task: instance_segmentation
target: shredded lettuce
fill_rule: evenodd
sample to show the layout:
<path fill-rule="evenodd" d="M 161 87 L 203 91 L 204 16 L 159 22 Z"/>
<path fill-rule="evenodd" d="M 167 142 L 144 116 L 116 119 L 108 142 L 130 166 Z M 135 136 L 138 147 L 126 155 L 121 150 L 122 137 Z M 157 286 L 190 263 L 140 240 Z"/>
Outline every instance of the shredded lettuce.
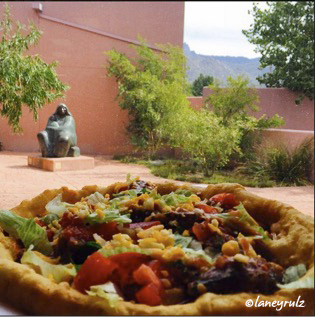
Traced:
<path fill-rule="evenodd" d="M 183 248 L 183 249 L 185 253 L 194 257 L 200 257 L 211 263 L 212 261 L 213 263 L 213 259 L 204 252 L 204 250 L 196 250 L 189 248 Z"/>
<path fill-rule="evenodd" d="M 117 197 L 111 200 L 110 201 L 110 206 L 109 204 L 108 210 L 115 210 L 123 208 L 125 203 L 132 199 L 132 197 L 128 195 L 123 195 L 118 197 Z"/>
<path fill-rule="evenodd" d="M 60 217 L 62 217 L 63 213 L 66 212 L 69 207 L 73 207 L 75 205 L 64 202 L 61 201 L 62 197 L 62 195 L 60 192 L 54 199 L 47 203 L 47 204 L 45 207 L 48 213 L 55 214 L 59 216 Z"/>
<path fill-rule="evenodd" d="M 293 282 L 286 284 L 278 284 L 276 285 L 280 288 L 287 289 L 295 289 L 310 288 L 314 288 L 314 276 L 307 276 L 309 277 L 302 278 Z"/>
<path fill-rule="evenodd" d="M 177 233 L 175 233 L 174 236 L 175 237 L 175 241 L 174 245 L 176 246 L 180 245 L 184 248 L 188 246 L 191 242 L 192 241 L 192 237 L 188 236 L 189 237 L 186 237 Z"/>
<path fill-rule="evenodd" d="M 72 264 L 63 265 L 59 264 L 52 264 L 46 261 L 39 256 L 34 252 L 30 249 L 25 252 L 24 253 L 21 259 L 21 264 L 27 264 L 34 268 L 38 272 L 45 277 L 52 278 L 55 282 L 59 283 L 63 281 L 70 281 L 72 277 L 76 276 L 76 267 Z"/>
<path fill-rule="evenodd" d="M 170 206 L 175 206 L 179 204 L 186 203 L 189 199 L 190 198 L 182 194 L 177 194 L 174 192 L 169 193 L 171 194 L 163 195 L 162 198 L 167 205 Z"/>
<path fill-rule="evenodd" d="M 283 275 L 283 283 L 286 284 L 293 282 L 297 280 L 305 274 L 307 270 L 306 271 L 306 266 L 303 264 L 299 264 L 295 266 L 291 266 L 286 269 Z"/>
<path fill-rule="evenodd" d="M 9 211 L 4 210 L 0 212 L 0 224 L 3 229 L 11 236 L 16 239 L 20 239 L 25 247 L 28 248 L 32 245 L 34 245 L 34 249 L 39 251 L 44 254 L 48 255 L 52 252 L 52 248 L 50 243 L 48 240 L 46 230 L 37 224 L 33 218 L 30 219 L 19 216 Z"/>
<path fill-rule="evenodd" d="M 92 213 L 87 216 L 84 220 L 85 223 L 88 223 L 92 225 L 101 223 L 105 223 L 114 221 L 118 223 L 131 223 L 132 221 L 130 218 L 130 214 L 126 214 L 122 215 L 119 212 L 119 210 L 106 210 L 104 211 L 104 215 L 103 217 L 99 217 L 99 215 L 95 212 Z"/>
<path fill-rule="evenodd" d="M 250 226 L 266 240 L 270 238 L 266 235 L 266 234 L 263 228 L 260 226 L 258 224 L 255 220 L 247 211 L 242 203 L 239 204 L 239 205 L 235 207 L 237 210 L 241 212 L 240 222 L 241 221 L 246 223 Z"/>
<path fill-rule="evenodd" d="M 151 253 L 149 250 L 140 249 L 140 247 L 128 247 L 120 246 L 122 247 L 118 247 L 111 249 L 107 249 L 103 248 L 97 251 L 97 252 L 101 253 L 104 257 L 108 257 L 114 255 L 129 252 L 135 252 L 148 255 Z"/>
<path fill-rule="evenodd" d="M 297 289 L 304 288 L 314 288 L 314 276 L 305 276 L 305 275 L 307 271 L 306 266 L 303 264 L 299 264 L 297 265 L 288 267 L 285 271 L 283 277 L 283 281 L 282 279 L 283 284 L 278 284 L 276 285 L 280 288 L 290 289 L 293 288 Z"/>
<path fill-rule="evenodd" d="M 151 189 L 150 191 L 149 189 L 144 187 L 145 188 L 134 189 L 122 191 L 116 194 L 113 194 L 113 197 L 119 197 L 126 196 L 132 198 L 133 198 L 146 193 L 149 194 L 151 193 Z"/>
<path fill-rule="evenodd" d="M 56 214 L 48 214 L 43 217 L 39 219 L 42 221 L 47 225 L 51 224 L 54 220 L 59 220 L 59 216 Z"/>
<path fill-rule="evenodd" d="M 191 197 L 189 196 L 193 195 L 193 192 L 189 190 L 182 189 L 178 189 L 174 192 L 176 193 L 174 194 L 183 195 L 187 197 Z"/>
<path fill-rule="evenodd" d="M 90 195 L 86 197 L 87 202 L 92 205 L 96 206 L 99 203 L 105 203 L 107 201 L 104 196 L 100 193 L 99 192 L 95 192 L 95 193 Z"/>
<path fill-rule="evenodd" d="M 239 205 L 234 208 L 240 212 L 240 217 L 238 217 L 228 212 L 226 213 L 222 213 L 218 215 L 215 215 L 225 220 L 226 224 L 238 222 L 243 225 L 244 229 L 249 229 L 253 234 L 257 234 L 261 235 L 264 240 L 266 240 L 270 239 L 267 235 L 264 230 L 247 211 L 242 203 L 239 204 Z"/>
<path fill-rule="evenodd" d="M 107 300 L 110 307 L 114 308 L 117 304 L 118 300 L 119 301 L 124 299 L 118 295 L 114 285 L 111 281 L 101 285 L 95 285 L 91 286 L 89 291 L 86 291 L 88 295 L 93 296 L 97 296 Z"/>
<path fill-rule="evenodd" d="M 203 250 L 202 245 L 202 243 L 194 239 L 192 239 L 188 246 L 190 248 L 196 251 L 201 250 Z"/>
<path fill-rule="evenodd" d="M 127 196 L 131 198 L 132 198 L 136 197 L 138 192 L 141 192 L 136 190 L 136 189 L 130 189 L 132 190 L 128 190 L 122 191 L 116 194 L 113 194 L 113 197 L 118 197 Z"/>

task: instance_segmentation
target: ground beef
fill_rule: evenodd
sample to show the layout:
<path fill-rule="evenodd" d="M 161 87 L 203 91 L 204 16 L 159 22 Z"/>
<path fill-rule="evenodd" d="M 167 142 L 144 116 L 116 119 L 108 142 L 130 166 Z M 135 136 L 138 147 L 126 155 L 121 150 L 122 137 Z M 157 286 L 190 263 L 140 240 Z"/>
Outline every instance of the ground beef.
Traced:
<path fill-rule="evenodd" d="M 130 219 L 131 219 L 133 224 L 134 223 L 142 222 L 146 221 L 145 219 L 151 215 L 153 211 L 145 210 L 139 210 L 135 208 L 131 207 L 132 211 L 130 215 Z M 152 221 L 150 220 L 149 220 L 147 221 Z"/>
<path fill-rule="evenodd" d="M 89 227 L 85 225 L 79 217 L 70 212 L 64 213 L 62 218 L 59 222 L 62 228 L 62 230 L 58 239 L 58 242 L 54 249 L 54 253 L 55 257 L 60 256 L 63 263 L 73 262 L 79 264 L 83 263 L 87 256 L 93 252 L 90 247 L 86 247 L 86 242 L 94 240 L 93 235 L 93 231 Z"/>
<path fill-rule="evenodd" d="M 172 229 L 175 233 L 176 232 L 182 233 L 184 230 L 191 229 L 193 225 L 197 222 L 198 223 L 204 221 L 204 218 L 202 214 L 198 214 L 194 212 L 179 210 L 178 211 L 174 211 L 163 213 L 154 214 L 145 220 L 148 221 L 152 221 L 157 220 L 161 222 L 164 226 L 164 227 L 168 229 Z"/>
<path fill-rule="evenodd" d="M 251 258 L 247 264 L 236 261 L 230 258 L 226 258 L 225 265 L 221 267 L 214 266 L 206 272 L 201 274 L 196 280 L 188 284 L 188 294 L 193 297 L 198 297 L 200 294 L 199 290 L 200 288 L 200 284 L 204 285 L 208 292 L 211 292 L 221 294 L 228 294 L 240 292 L 247 292 L 267 294 L 273 294 L 277 289 L 276 284 L 281 281 L 283 271 L 281 267 L 275 263 L 269 262 L 260 257 L 255 258 Z"/>

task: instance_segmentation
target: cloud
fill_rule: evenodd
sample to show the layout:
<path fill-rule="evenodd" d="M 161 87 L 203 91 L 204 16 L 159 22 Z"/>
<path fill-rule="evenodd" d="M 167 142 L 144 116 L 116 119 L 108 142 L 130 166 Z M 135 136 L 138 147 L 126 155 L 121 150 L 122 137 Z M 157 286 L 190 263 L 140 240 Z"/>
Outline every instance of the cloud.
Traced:
<path fill-rule="evenodd" d="M 255 46 L 249 43 L 242 31 L 244 29 L 249 29 L 251 23 L 253 23 L 253 16 L 247 12 L 253 8 L 253 1 L 233 2 L 220 2 L 212 1 L 202 2 L 194 1 L 192 2 L 185 2 L 185 14 L 184 41 L 198 54 L 210 55 L 244 56 L 250 58 L 258 57 L 260 55 L 254 52 Z M 267 6 L 264 2 L 258 5 L 263 8 Z"/>

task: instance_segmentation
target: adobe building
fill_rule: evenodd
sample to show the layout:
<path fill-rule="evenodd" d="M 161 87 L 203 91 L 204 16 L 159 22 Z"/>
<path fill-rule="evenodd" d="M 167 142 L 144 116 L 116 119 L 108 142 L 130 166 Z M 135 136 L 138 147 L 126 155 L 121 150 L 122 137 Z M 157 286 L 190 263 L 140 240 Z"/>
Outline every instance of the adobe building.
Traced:
<path fill-rule="evenodd" d="M 29 50 L 29 55 L 38 54 L 46 62 L 58 61 L 57 73 L 60 79 L 71 87 L 65 94 L 65 99 L 61 99 L 45 106 L 39 113 L 39 120 L 35 122 L 31 113 L 24 106 L 21 124 L 24 134 L 20 135 L 13 134 L 5 119 L 0 118 L 0 139 L 4 150 L 23 152 L 39 152 L 39 145 L 36 137 L 37 133 L 45 128 L 49 117 L 55 110 L 58 103 L 63 102 L 67 104 L 76 121 L 78 144 L 83 154 L 96 154 L 109 155 L 125 153 L 132 148 L 124 128 L 128 119 L 127 112 L 120 109 L 115 98 L 117 94 L 117 85 L 114 78 L 107 77 L 107 59 L 104 52 L 114 49 L 131 57 L 136 53 L 130 44 L 138 45 L 137 36 L 141 35 L 152 48 L 156 49 L 155 44 L 160 43 L 168 43 L 182 47 L 183 43 L 184 21 L 184 2 L 150 2 L 144 1 L 134 2 L 16 2 L 10 1 L 12 19 L 27 25 L 30 20 L 34 22 L 43 33 L 38 45 Z M 3 16 L 4 2 L 0 7 L 1 20 Z"/>

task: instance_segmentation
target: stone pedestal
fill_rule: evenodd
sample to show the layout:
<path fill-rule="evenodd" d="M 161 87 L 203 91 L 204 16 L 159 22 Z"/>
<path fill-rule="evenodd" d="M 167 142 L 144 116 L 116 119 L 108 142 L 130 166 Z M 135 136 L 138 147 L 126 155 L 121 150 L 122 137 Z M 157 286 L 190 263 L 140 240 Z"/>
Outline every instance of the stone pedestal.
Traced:
<path fill-rule="evenodd" d="M 61 171 L 72 171 L 79 170 L 94 169 L 94 158 L 85 156 L 72 157 L 56 158 L 51 158 L 43 157 L 40 155 L 36 155 L 32 156 L 28 156 L 28 166 L 29 166 L 45 170 L 54 172 Z"/>

